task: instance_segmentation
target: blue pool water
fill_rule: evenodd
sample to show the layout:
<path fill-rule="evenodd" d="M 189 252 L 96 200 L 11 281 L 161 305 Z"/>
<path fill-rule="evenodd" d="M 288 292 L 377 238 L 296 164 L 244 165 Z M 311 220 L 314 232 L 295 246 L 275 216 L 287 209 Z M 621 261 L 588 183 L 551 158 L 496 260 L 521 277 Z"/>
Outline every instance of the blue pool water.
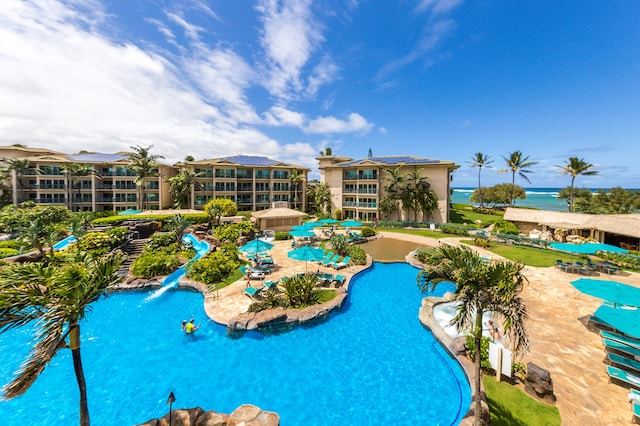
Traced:
<path fill-rule="evenodd" d="M 205 319 L 201 294 L 184 291 L 170 291 L 157 299 L 145 302 L 146 292 L 116 294 L 96 303 L 88 321 L 82 324 L 82 355 L 88 387 L 89 406 L 92 422 L 97 425 L 133 424 L 167 414 L 166 400 L 171 390 L 176 394 L 174 408 L 199 406 L 205 409 L 228 413 L 246 402 L 280 414 L 282 425 L 351 425 L 396 424 L 449 425 L 458 423 L 471 402 L 469 385 L 459 365 L 452 360 L 416 319 L 422 296 L 415 285 L 416 269 L 404 263 L 376 264 L 373 268 L 357 276 L 352 283 L 350 298 L 339 313 L 316 325 L 299 327 L 286 333 L 269 335 L 250 333 L 235 339 L 228 337 L 225 328 Z M 25 395 L 10 401 L 0 402 L 0 417 L 3 425 L 24 425 L 76 424 L 78 420 L 78 395 L 70 351 L 62 350 Z M 29 334 L 23 329 L 0 334 L 0 381 L 5 385 L 28 351 Z M 193 317 L 204 324 L 192 340 L 180 331 L 180 320 Z"/>

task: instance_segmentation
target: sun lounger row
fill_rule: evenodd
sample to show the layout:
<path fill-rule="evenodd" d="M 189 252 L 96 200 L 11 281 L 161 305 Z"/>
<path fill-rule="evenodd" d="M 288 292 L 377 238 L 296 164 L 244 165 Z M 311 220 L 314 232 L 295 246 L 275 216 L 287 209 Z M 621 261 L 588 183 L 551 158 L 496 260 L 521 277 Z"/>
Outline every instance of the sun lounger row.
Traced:
<path fill-rule="evenodd" d="M 277 287 L 279 282 L 277 279 L 276 281 L 270 280 L 266 280 L 263 287 L 255 287 L 250 285 L 243 290 L 244 294 L 254 299 L 260 295 L 264 291 Z"/>
<path fill-rule="evenodd" d="M 640 339 L 635 338 L 623 335 L 618 333 L 602 330 L 601 331 L 601 336 L 605 339 L 633 347 L 640 350 Z"/>

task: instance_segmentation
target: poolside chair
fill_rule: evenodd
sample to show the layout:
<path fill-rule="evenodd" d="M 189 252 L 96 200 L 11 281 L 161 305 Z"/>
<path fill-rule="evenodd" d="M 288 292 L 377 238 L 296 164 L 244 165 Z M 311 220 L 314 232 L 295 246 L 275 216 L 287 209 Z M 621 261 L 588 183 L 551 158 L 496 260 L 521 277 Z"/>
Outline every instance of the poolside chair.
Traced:
<path fill-rule="evenodd" d="M 268 267 L 253 267 L 249 265 L 247 265 L 247 270 L 248 268 L 251 272 L 256 273 L 269 274 L 271 273 L 271 269 Z"/>
<path fill-rule="evenodd" d="M 612 351 L 617 352 L 634 357 L 640 357 L 640 349 L 607 339 L 603 339 L 605 347 L 605 349 L 608 352 Z"/>
<path fill-rule="evenodd" d="M 609 365 L 607 368 L 607 372 L 609 376 L 609 381 L 616 380 L 637 389 L 640 389 L 640 377 L 634 375 L 626 372 L 618 368 Z"/>
<path fill-rule="evenodd" d="M 617 333 L 601 330 L 601 336 L 606 339 L 630 346 L 636 348 L 640 350 L 640 339 L 635 338 L 622 335 Z"/>
<path fill-rule="evenodd" d="M 276 281 L 271 280 L 268 280 L 264 281 L 264 288 L 266 288 L 268 290 L 272 288 L 276 288 L 279 282 L 279 280 L 274 280 Z"/>
<path fill-rule="evenodd" d="M 345 277 L 342 275 L 337 275 L 333 278 L 332 282 L 336 283 L 335 286 L 337 287 L 341 286 L 344 282 L 345 281 Z"/>
<path fill-rule="evenodd" d="M 337 262 L 336 262 L 332 265 L 335 270 L 340 269 L 346 267 L 347 267 L 351 260 L 351 257 L 349 256 L 345 256 L 341 261 Z"/>
<path fill-rule="evenodd" d="M 631 393 L 629 395 L 630 400 L 632 404 L 632 423 L 638 423 L 639 420 L 640 422 L 640 391 L 634 390 L 636 389 L 631 389 Z"/>
<path fill-rule="evenodd" d="M 250 281 L 252 279 L 257 279 L 261 280 L 265 278 L 265 274 L 264 272 L 255 270 L 247 265 L 243 266 L 242 266 L 238 269 L 244 274 L 242 275 L 246 276 L 248 271 Z"/>
<path fill-rule="evenodd" d="M 339 254 L 335 254 L 334 256 L 322 262 L 322 265 L 326 266 L 330 266 L 337 261 L 341 257 Z"/>
<path fill-rule="evenodd" d="M 251 298 L 255 300 L 259 295 L 263 288 L 257 288 L 252 286 L 246 287 L 248 288 L 243 289 L 243 293 Z"/>
<path fill-rule="evenodd" d="M 611 365 L 615 366 L 626 371 L 631 371 L 635 374 L 640 374 L 640 362 L 623 356 L 612 353 L 607 353 L 607 357 Z"/>
<path fill-rule="evenodd" d="M 588 326 L 592 326 L 599 329 L 604 330 L 612 331 L 613 332 L 617 331 L 614 327 L 604 321 L 596 316 L 590 316 L 588 322 Z"/>
<path fill-rule="evenodd" d="M 336 254 L 332 251 L 330 250 L 326 252 L 324 258 L 320 260 L 317 261 L 318 264 L 322 264 L 326 261 L 332 258 Z"/>

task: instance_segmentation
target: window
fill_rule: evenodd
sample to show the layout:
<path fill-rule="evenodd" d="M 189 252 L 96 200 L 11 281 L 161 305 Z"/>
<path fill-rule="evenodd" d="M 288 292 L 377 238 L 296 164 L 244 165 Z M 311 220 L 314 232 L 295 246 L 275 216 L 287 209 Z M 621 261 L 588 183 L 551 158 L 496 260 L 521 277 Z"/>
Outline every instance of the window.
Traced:
<path fill-rule="evenodd" d="M 235 182 L 216 182 L 215 185 L 215 191 L 226 192 L 235 192 Z"/>
<path fill-rule="evenodd" d="M 256 179 L 269 179 L 269 170 L 256 170 Z"/>
<path fill-rule="evenodd" d="M 235 173 L 236 173 L 235 169 L 225 168 L 220 169 L 216 168 L 215 171 L 215 177 L 218 178 L 235 178 Z"/>
<path fill-rule="evenodd" d="M 199 177 L 213 178 L 213 169 L 211 168 L 195 168 L 195 173 L 200 175 Z"/>
<path fill-rule="evenodd" d="M 274 170 L 273 173 L 273 178 L 276 179 L 284 179 L 288 180 L 289 178 L 289 171 L 283 170 Z"/>
<path fill-rule="evenodd" d="M 250 169 L 239 169 L 241 170 L 237 170 L 237 178 L 240 179 L 252 179 L 253 177 L 253 171 Z"/>

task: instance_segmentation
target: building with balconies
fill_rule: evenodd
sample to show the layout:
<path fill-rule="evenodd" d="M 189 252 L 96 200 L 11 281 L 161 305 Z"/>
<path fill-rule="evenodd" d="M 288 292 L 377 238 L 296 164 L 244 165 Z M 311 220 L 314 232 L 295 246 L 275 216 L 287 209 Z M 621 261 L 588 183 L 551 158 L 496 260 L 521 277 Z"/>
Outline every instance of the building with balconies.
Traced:
<path fill-rule="evenodd" d="M 343 218 L 367 221 L 383 219 L 411 221 L 416 220 L 444 223 L 448 221 L 449 215 L 451 173 L 459 167 L 454 162 L 437 160 L 412 156 L 388 156 L 370 157 L 356 160 L 346 157 L 330 155 L 319 156 L 320 182 L 328 184 L 330 189 L 332 208 L 341 210 Z M 392 212 L 385 211 L 380 204 L 391 195 L 386 190 L 391 175 L 390 171 L 398 168 L 398 175 L 405 176 L 404 182 L 410 180 L 407 176 L 417 171 L 420 178 L 424 178 L 437 197 L 437 209 L 427 217 L 420 211 L 411 211 L 410 206 L 402 206 L 401 200 L 396 200 L 398 207 Z"/>
<path fill-rule="evenodd" d="M 275 160 L 260 156 L 237 155 L 226 157 L 193 161 L 186 161 L 175 164 L 178 168 L 183 167 L 197 174 L 192 190 L 191 203 L 191 209 L 202 209 L 211 199 L 222 198 L 230 199 L 236 203 L 239 211 L 260 211 L 270 208 L 273 202 L 286 202 L 290 208 L 305 211 L 307 206 L 307 199 L 306 195 L 308 168 Z M 294 177 L 299 175 L 299 181 Z"/>

